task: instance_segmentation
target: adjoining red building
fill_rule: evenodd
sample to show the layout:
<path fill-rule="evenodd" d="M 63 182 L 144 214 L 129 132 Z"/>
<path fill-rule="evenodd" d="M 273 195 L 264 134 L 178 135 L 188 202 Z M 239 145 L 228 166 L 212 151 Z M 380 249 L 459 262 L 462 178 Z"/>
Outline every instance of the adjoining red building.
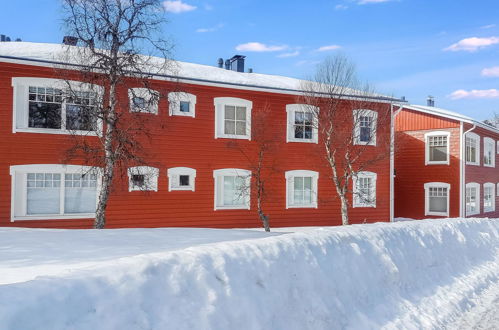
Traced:
<path fill-rule="evenodd" d="M 317 136 L 317 129 L 307 121 L 307 108 L 298 103 L 300 80 L 285 77 L 232 71 L 221 68 L 179 62 L 179 71 L 177 79 L 158 74 L 151 79 L 151 88 L 170 91 L 156 106 L 145 111 L 144 116 L 154 116 L 167 123 L 165 127 L 154 129 L 150 151 L 152 167 L 128 167 L 128 176 L 123 181 L 118 177 L 107 208 L 107 228 L 175 226 L 216 227 L 256 227 L 261 225 L 256 213 L 255 200 L 250 196 L 240 197 L 235 193 L 251 175 L 249 160 L 238 150 L 228 147 L 228 142 L 233 141 L 250 151 L 254 148 L 251 129 L 252 117 L 266 107 L 270 107 L 269 125 L 278 140 L 278 146 L 272 155 L 276 162 L 276 170 L 267 184 L 269 197 L 265 200 L 265 209 L 273 226 L 341 225 L 340 207 Z M 62 65 L 55 60 L 62 49 L 61 45 L 14 42 L 2 42 L 0 46 L 0 186 L 0 226 L 87 228 L 92 227 L 99 184 L 99 173 L 83 175 L 86 168 L 76 161 L 66 165 L 63 154 L 70 146 L 69 129 L 85 131 L 85 127 L 70 121 L 69 113 L 79 110 L 78 105 L 63 100 L 64 90 L 53 67 Z M 369 168 L 369 172 L 358 174 L 363 184 L 362 193 L 371 194 L 370 203 L 354 203 L 350 213 L 351 224 L 391 220 L 391 160 L 387 158 Z M 390 116 L 394 99 L 373 97 L 373 108 Z M 383 127 L 367 126 L 361 129 L 374 129 L 381 136 L 390 137 L 391 124 Z M 132 105 L 119 111 L 141 111 L 134 108 L 144 102 L 141 98 L 130 100 Z M 120 96 L 127 99 L 133 85 L 121 87 Z M 82 91 L 80 102 L 92 103 L 90 95 Z M 372 155 L 378 152 L 379 144 L 370 146 Z M 344 113 L 351 119 L 354 108 Z M 355 124 L 352 118 L 351 127 L 344 127 L 351 132 Z M 365 120 L 370 125 L 376 125 L 376 120 Z M 95 138 L 86 130 L 87 139 Z"/>
<path fill-rule="evenodd" d="M 412 218 L 418 219 L 440 217 L 499 217 L 499 211 L 496 207 L 499 190 L 499 171 L 496 167 L 499 150 L 499 130 L 483 123 L 457 113 L 430 106 L 404 105 L 400 111 L 395 113 L 396 147 L 395 158 L 395 217 Z"/>

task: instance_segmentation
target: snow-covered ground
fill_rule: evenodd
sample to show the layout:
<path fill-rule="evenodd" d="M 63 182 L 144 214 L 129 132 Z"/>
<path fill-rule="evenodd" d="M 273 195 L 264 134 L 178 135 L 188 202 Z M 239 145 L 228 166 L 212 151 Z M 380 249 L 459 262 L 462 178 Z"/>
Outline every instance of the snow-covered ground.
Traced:
<path fill-rule="evenodd" d="M 0 329 L 292 329 L 421 329 L 460 328 L 495 329 L 499 327 L 499 219 L 449 219 L 442 220 L 409 221 L 342 227 L 284 228 L 270 234 L 257 230 L 180 229 L 58 230 L 0 228 Z"/>

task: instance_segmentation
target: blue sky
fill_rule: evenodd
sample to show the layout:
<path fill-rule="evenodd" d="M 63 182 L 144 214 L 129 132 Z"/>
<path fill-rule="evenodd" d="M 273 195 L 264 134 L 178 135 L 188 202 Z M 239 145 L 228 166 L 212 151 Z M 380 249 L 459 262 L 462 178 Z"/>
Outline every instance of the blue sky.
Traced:
<path fill-rule="evenodd" d="M 398 97 L 405 96 L 411 103 L 425 104 L 427 95 L 435 96 L 437 106 L 456 111 L 483 120 L 499 110 L 499 0 L 458 1 L 454 0 L 333 0 L 295 1 L 273 0 L 262 1 L 238 0 L 172 0 L 164 2 L 169 22 L 166 29 L 176 46 L 173 55 L 177 60 L 214 65 L 219 57 L 228 58 L 235 54 L 247 55 L 246 68 L 252 67 L 255 72 L 305 78 L 312 75 L 317 63 L 336 52 L 343 52 L 355 62 L 361 76 L 373 84 L 380 92 Z M 32 42 L 61 42 L 63 34 L 58 0 L 7 1 L 3 0 L 0 12 L 0 33 Z"/>

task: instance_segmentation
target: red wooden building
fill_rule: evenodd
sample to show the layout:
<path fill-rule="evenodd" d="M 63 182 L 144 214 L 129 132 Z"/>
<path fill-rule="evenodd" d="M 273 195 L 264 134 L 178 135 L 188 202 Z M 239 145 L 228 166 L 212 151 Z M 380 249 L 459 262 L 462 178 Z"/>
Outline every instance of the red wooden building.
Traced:
<path fill-rule="evenodd" d="M 430 106 L 405 105 L 402 110 L 395 113 L 396 146 L 395 161 L 395 217 L 413 218 L 417 219 L 439 217 L 499 217 L 499 211 L 496 206 L 499 189 L 499 171 L 497 167 L 499 148 L 499 130 L 460 114 Z"/>
<path fill-rule="evenodd" d="M 251 152 L 254 148 L 251 129 L 252 117 L 265 107 L 270 107 L 269 127 L 278 140 L 278 148 L 271 154 L 277 165 L 269 182 L 265 207 L 273 226 L 341 225 L 340 207 L 317 136 L 317 129 L 307 123 L 306 108 L 298 104 L 300 80 L 290 78 L 253 73 L 237 72 L 220 68 L 179 62 L 179 72 L 175 84 L 170 77 L 158 74 L 151 79 L 152 89 L 172 91 L 144 113 L 166 123 L 164 128 L 155 128 L 149 152 L 153 166 L 129 168 L 124 180 L 118 178 L 107 209 L 107 228 L 175 226 L 218 227 L 260 227 L 253 196 L 238 196 L 235 191 L 251 177 L 251 165 L 240 151 L 227 145 L 233 140 Z M 87 228 L 92 226 L 99 183 L 99 174 L 82 175 L 85 169 L 80 162 L 66 163 L 64 154 L 71 144 L 68 128 L 75 125 L 68 119 L 71 112 L 78 111 L 78 104 L 71 104 L 60 97 L 64 93 L 54 69 L 56 54 L 61 51 L 61 45 L 6 42 L 0 44 L 0 184 L 0 226 Z M 388 221 L 392 218 L 390 190 L 393 185 L 390 174 L 391 160 L 387 158 L 372 166 L 364 176 L 365 193 L 375 197 L 372 203 L 353 205 L 350 211 L 351 223 Z M 381 97 L 372 100 L 377 112 L 391 113 L 393 100 Z M 380 127 L 368 127 L 383 136 L 390 136 L 390 125 Z M 123 108 L 119 111 L 131 111 L 144 100 L 139 98 L 130 101 L 134 106 Z M 133 85 L 122 87 L 119 93 L 127 99 Z M 91 102 L 89 94 L 82 91 L 80 102 Z M 372 144 L 370 154 L 378 153 L 378 146 Z M 351 118 L 354 108 L 344 112 Z M 72 129 L 86 131 L 84 125 Z M 179 83 L 183 92 L 177 93 Z M 470 169 L 466 175 L 474 175 Z"/>

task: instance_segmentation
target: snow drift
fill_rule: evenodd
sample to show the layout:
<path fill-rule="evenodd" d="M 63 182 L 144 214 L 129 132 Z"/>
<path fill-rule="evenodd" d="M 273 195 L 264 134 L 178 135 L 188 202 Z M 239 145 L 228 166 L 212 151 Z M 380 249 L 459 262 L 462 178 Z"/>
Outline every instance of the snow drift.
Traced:
<path fill-rule="evenodd" d="M 164 251 L 139 248 L 134 254 L 86 265 L 64 274 L 37 277 L 28 281 L 0 285 L 0 329 L 303 329 L 438 328 L 458 319 L 461 314 L 473 307 L 473 298 L 499 282 L 499 221 L 484 219 L 447 219 L 340 227 L 284 229 L 281 235 L 269 236 L 262 232 L 247 231 L 247 236 L 238 231 L 237 241 L 226 241 Z M 120 236 L 111 231 L 90 231 L 94 236 L 105 235 L 101 240 L 111 254 L 131 236 L 137 237 L 135 230 L 120 230 Z M 3 235 L 23 236 L 24 230 L 8 229 L 0 233 L 0 250 L 9 248 L 1 244 Z M 230 236 L 231 230 L 207 230 L 206 235 L 226 233 Z M 73 249 L 77 252 L 84 239 L 73 238 Z M 156 229 L 143 230 L 154 236 Z M 168 230 L 156 230 L 161 236 Z M 26 229 L 33 237 L 37 232 Z M 73 231 L 59 231 L 64 235 Z"/>

